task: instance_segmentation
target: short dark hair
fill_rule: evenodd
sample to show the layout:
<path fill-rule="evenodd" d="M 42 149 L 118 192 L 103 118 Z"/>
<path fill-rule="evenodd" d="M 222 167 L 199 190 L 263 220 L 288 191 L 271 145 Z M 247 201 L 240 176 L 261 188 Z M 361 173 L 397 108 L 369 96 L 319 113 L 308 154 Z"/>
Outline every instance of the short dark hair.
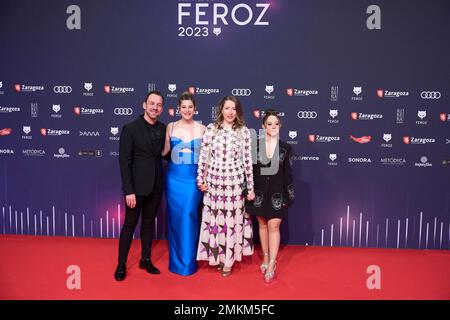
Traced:
<path fill-rule="evenodd" d="M 263 123 L 263 125 L 265 125 L 269 116 L 274 116 L 278 119 L 280 127 L 281 125 L 281 120 L 279 114 L 279 112 L 273 109 L 267 109 L 265 112 L 265 114 L 262 121 Z"/>
<path fill-rule="evenodd" d="M 164 104 L 164 98 L 162 94 L 158 91 L 157 90 L 153 90 L 149 92 L 148 93 L 145 98 L 144 102 L 147 102 L 148 97 L 153 94 L 160 96 L 162 99 Z"/>

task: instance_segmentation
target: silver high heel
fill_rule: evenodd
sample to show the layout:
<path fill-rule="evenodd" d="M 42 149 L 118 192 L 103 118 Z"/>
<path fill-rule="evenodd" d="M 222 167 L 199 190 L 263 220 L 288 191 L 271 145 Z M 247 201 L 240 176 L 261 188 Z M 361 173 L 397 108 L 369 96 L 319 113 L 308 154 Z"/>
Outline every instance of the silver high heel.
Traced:
<path fill-rule="evenodd" d="M 267 264 L 263 263 L 260 266 L 260 270 L 263 275 L 265 274 L 267 269 L 269 265 L 267 262 Z M 269 253 L 264 253 L 264 256 L 269 256 Z"/>
<path fill-rule="evenodd" d="M 270 260 L 269 265 L 271 264 L 275 264 L 274 265 L 273 271 L 266 271 L 265 276 L 264 274 L 264 279 L 265 283 L 269 283 L 273 282 L 273 281 L 275 277 L 276 263 L 278 262 L 275 260 Z"/>

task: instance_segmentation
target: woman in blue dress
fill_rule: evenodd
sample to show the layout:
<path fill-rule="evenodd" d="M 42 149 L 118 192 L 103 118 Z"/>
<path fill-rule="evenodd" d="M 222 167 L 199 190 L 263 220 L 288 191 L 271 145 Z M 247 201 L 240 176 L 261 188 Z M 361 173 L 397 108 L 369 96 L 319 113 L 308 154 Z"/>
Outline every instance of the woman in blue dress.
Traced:
<path fill-rule="evenodd" d="M 178 112 L 181 117 L 178 121 L 169 123 L 167 127 L 165 145 L 163 154 L 171 153 L 166 175 L 165 191 L 167 207 L 169 254 L 169 271 L 184 276 L 190 275 L 196 272 L 198 268 L 196 258 L 200 224 L 199 215 L 199 206 L 202 199 L 202 192 L 197 188 L 196 183 L 198 164 L 198 157 L 205 126 L 193 120 L 196 107 L 194 96 L 186 92 L 181 94 L 178 103 Z"/>

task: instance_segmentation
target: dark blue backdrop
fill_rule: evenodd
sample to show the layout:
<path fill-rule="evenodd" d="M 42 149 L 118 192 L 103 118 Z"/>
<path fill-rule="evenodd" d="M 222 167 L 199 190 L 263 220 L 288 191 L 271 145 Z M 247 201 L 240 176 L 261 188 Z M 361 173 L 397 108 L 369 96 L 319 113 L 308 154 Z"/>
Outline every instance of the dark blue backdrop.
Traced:
<path fill-rule="evenodd" d="M 449 41 L 450 1 L 377 1 L 381 14 L 381 30 L 368 30 L 366 9 L 374 2 L 353 0 L 337 1 L 264 0 L 254 1 L 118 1 L 7 1 L 0 2 L 0 224 L 2 233 L 106 237 L 116 237 L 124 216 L 118 164 L 118 138 L 122 125 L 142 113 L 142 100 L 148 90 L 156 88 L 166 96 L 164 115 L 160 119 L 166 123 L 177 119 L 170 109 L 175 108 L 178 94 L 194 86 L 200 111 L 196 119 L 210 123 L 219 99 L 231 93 L 241 93 L 248 127 L 260 128 L 260 110 L 277 108 L 283 117 L 282 139 L 292 144 L 296 152 L 295 167 L 296 201 L 283 225 L 283 241 L 291 244 L 450 249 L 450 166 Z M 69 30 L 66 22 L 73 19 L 66 9 L 74 3 L 80 8 L 81 29 Z M 155 226 L 158 238 L 166 238 L 164 203 Z M 214 21 L 214 7 L 220 15 L 227 9 L 226 26 L 220 18 Z M 368 143 L 357 143 L 349 137 L 371 137 Z M 179 5 L 186 14 L 179 25 Z M 195 21 L 196 6 L 202 15 Z"/>

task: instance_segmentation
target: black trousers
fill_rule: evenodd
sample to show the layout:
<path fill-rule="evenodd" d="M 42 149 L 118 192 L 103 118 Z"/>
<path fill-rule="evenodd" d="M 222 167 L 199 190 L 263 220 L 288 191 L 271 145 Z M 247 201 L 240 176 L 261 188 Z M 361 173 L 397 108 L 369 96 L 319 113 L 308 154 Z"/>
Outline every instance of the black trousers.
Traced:
<path fill-rule="evenodd" d="M 126 263 L 128 255 L 133 238 L 133 234 L 138 223 L 140 216 L 142 212 L 141 227 L 140 232 L 142 249 L 141 254 L 141 259 L 148 259 L 151 255 L 151 248 L 153 236 L 154 222 L 161 199 L 162 193 L 157 190 L 146 196 L 136 196 L 136 206 L 132 209 L 126 206 L 125 219 L 120 235 L 119 244 L 119 252 L 118 263 Z"/>

